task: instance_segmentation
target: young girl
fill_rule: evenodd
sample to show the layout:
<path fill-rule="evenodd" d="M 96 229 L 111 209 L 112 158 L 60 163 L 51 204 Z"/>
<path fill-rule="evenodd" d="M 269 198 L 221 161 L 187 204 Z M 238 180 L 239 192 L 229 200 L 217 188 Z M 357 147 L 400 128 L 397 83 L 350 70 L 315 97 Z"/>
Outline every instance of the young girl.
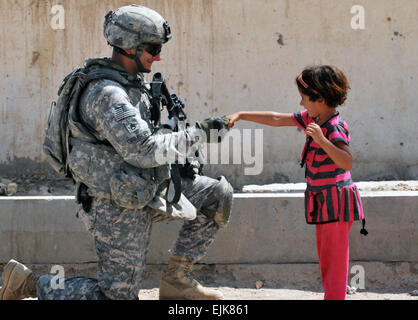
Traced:
<path fill-rule="evenodd" d="M 350 136 L 346 122 L 341 119 L 336 108 L 344 103 L 350 88 L 347 79 L 341 70 L 333 66 L 322 65 L 307 68 L 295 79 L 301 98 L 300 104 L 305 110 L 292 114 L 288 114 L 272 112 L 238 112 L 226 117 L 230 120 L 229 127 L 239 120 L 244 120 L 272 126 L 296 126 L 306 132 L 306 142 L 302 155 L 301 167 L 306 165 L 305 172 L 307 187 L 305 194 L 305 215 L 307 223 L 316 225 L 316 240 L 325 300 L 342 300 L 346 298 L 346 290 L 348 278 L 349 256 L 349 233 L 354 220 L 363 220 L 362 234 L 368 234 L 364 228 L 365 220 L 359 193 L 355 185 L 352 181 L 350 171 L 352 167 L 353 159 L 349 148 Z"/>

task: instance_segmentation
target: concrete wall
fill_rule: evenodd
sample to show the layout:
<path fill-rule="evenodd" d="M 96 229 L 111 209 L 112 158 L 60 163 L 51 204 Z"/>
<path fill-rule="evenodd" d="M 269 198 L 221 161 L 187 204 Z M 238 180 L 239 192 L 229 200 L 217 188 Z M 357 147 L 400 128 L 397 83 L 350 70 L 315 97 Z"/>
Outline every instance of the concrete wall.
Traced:
<path fill-rule="evenodd" d="M 203 262 L 210 264 L 264 264 L 317 263 L 315 235 L 315 227 L 306 224 L 303 211 L 303 194 L 235 194 L 233 214 L 228 229 L 221 230 Z M 0 197 L 0 264 L 14 258 L 29 264 L 77 264 L 97 261 L 92 239 L 80 219 L 75 218 L 76 205 L 72 197 L 55 198 L 41 197 L 36 198 L 20 197 Z M 362 193 L 362 199 L 367 218 L 367 229 L 370 233 L 366 238 L 360 234 L 361 222 L 354 223 L 350 237 L 350 261 L 389 262 L 405 262 L 417 264 L 418 260 L 418 215 L 418 191 L 399 192 Z M 147 264 L 162 264 L 168 262 L 168 250 L 174 241 L 181 226 L 181 222 L 174 222 L 169 224 L 161 223 L 153 225 L 149 252 L 147 258 Z"/>
<path fill-rule="evenodd" d="M 157 64 L 154 70 L 163 72 L 173 92 L 177 92 L 187 104 L 190 120 L 195 121 L 210 115 L 221 115 L 240 110 L 274 110 L 288 113 L 298 110 L 299 97 L 293 79 L 305 66 L 320 63 L 337 65 L 347 73 L 353 89 L 346 104 L 340 111 L 350 125 L 352 134 L 352 151 L 355 158 L 354 179 L 361 180 L 378 178 L 413 179 L 418 178 L 416 141 L 417 131 L 417 36 L 418 2 L 413 0 L 312 1 L 268 0 L 149 0 L 136 2 L 153 8 L 161 13 L 171 24 L 174 38 L 163 50 L 163 61 Z M 41 143 L 49 106 L 63 77 L 88 57 L 110 55 L 110 50 L 102 35 L 103 18 L 107 11 L 134 2 L 113 0 L 96 1 L 92 0 L 0 0 L 0 155 L 0 175 L 11 176 L 23 172 L 47 168 L 42 164 Z M 279 129 L 265 128 L 263 146 L 264 171 L 258 176 L 244 176 L 244 165 L 227 165 L 210 167 L 208 172 L 215 175 L 225 174 L 235 185 L 303 181 L 303 171 L 298 166 L 298 160 L 304 141 L 303 135 L 294 128 Z M 365 9 L 365 30 L 352 30 L 350 7 L 360 3 Z M 50 8 L 60 3 L 65 10 L 65 29 L 55 31 L 51 26 L 54 17 Z M 257 128 L 261 127 L 242 123 L 237 128 Z"/>

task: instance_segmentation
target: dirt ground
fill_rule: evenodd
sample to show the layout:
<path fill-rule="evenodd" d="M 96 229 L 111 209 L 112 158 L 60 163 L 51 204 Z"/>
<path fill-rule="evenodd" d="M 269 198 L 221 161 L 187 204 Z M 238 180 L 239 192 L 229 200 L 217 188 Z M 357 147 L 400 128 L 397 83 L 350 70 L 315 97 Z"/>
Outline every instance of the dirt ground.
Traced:
<path fill-rule="evenodd" d="M 323 300 L 323 292 L 316 292 L 299 290 L 281 289 L 251 289 L 243 288 L 219 287 L 218 289 L 222 291 L 225 300 Z M 347 300 L 418 300 L 418 296 L 413 296 L 409 293 L 387 293 L 365 292 L 357 292 L 354 294 L 347 294 Z M 141 290 L 139 296 L 141 300 L 159 300 L 158 293 L 159 292 L 158 288 Z M 38 300 L 36 299 L 24 299 L 27 300 Z"/>
<path fill-rule="evenodd" d="M 323 300 L 323 292 L 318 292 L 284 289 L 255 289 L 239 288 L 239 289 L 227 287 L 216 288 L 223 292 L 225 300 Z M 355 294 L 347 295 L 347 300 L 418 300 L 418 296 L 413 296 L 408 293 L 385 293 L 363 292 L 356 292 Z M 143 300 L 158 300 L 158 288 L 143 290 L 140 291 L 140 298 Z"/>

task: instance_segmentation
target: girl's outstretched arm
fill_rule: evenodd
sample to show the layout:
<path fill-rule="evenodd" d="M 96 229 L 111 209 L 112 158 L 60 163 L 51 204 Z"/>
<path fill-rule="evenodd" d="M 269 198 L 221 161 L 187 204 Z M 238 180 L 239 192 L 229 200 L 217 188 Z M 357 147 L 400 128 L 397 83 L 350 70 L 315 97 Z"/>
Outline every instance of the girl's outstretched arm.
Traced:
<path fill-rule="evenodd" d="M 230 115 L 225 117 L 230 121 L 228 127 L 231 128 L 235 122 L 242 120 L 259 123 L 260 124 L 277 127 L 282 126 L 296 126 L 292 118 L 292 114 L 272 112 L 273 111 L 242 111 Z"/>

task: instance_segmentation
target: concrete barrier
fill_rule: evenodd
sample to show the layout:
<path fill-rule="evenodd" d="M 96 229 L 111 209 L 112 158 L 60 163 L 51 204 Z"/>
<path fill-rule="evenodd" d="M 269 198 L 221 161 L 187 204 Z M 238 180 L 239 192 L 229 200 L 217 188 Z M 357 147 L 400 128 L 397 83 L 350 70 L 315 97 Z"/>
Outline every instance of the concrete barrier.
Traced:
<path fill-rule="evenodd" d="M 281 194 L 262 194 L 235 194 L 233 214 L 228 228 L 221 231 L 203 262 L 209 264 L 265 264 L 316 263 L 315 227 L 306 224 L 303 211 L 303 193 Z M 97 261 L 92 239 L 80 219 L 76 218 L 76 205 L 73 197 L 0 197 L 0 263 L 5 263 L 12 257 L 29 264 L 77 264 Z M 407 262 L 418 262 L 418 191 L 391 191 L 389 192 L 365 192 L 361 193 L 367 219 L 368 237 L 360 236 L 361 222 L 354 223 L 351 235 L 351 261 Z M 174 222 L 169 224 L 160 223 L 153 226 L 150 248 L 147 259 L 147 264 L 162 264 L 167 262 L 169 249 L 177 235 L 182 222 Z"/>

